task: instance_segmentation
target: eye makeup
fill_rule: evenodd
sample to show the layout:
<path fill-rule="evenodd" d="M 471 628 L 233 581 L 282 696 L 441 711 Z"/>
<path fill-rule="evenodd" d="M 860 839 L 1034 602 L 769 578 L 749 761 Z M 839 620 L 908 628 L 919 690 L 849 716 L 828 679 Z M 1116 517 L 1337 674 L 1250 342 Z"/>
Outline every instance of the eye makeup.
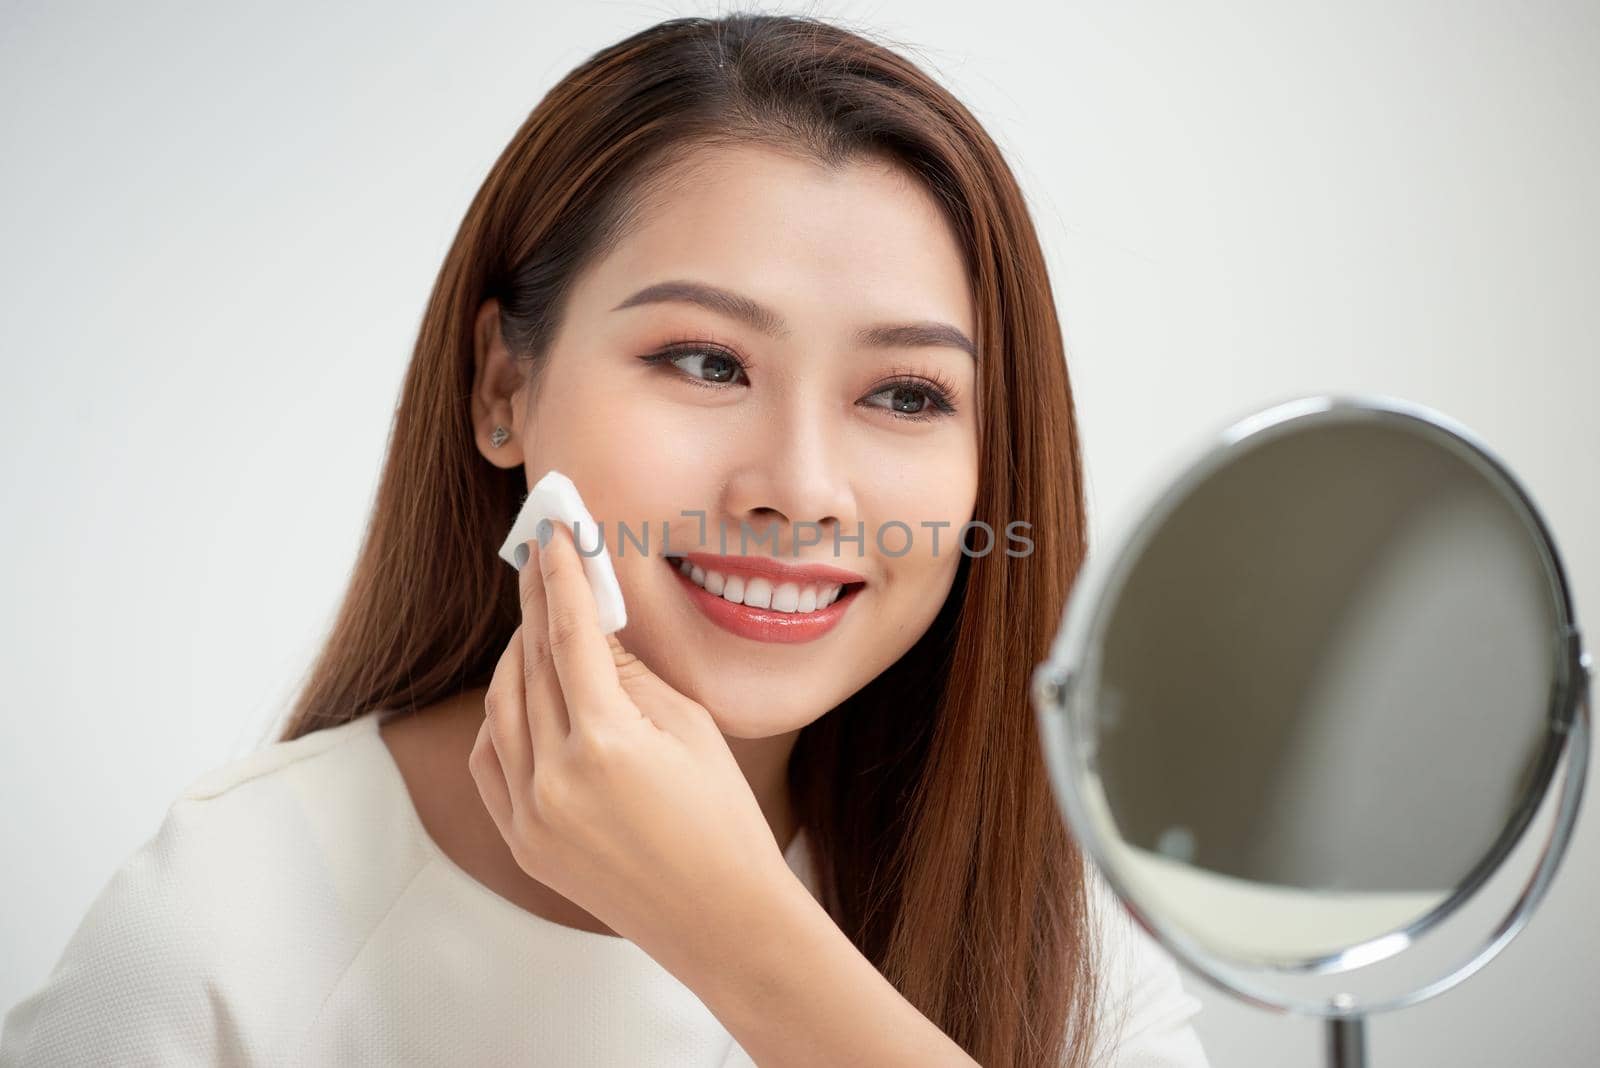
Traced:
<path fill-rule="evenodd" d="M 928 421 L 954 415 L 957 409 L 954 399 L 956 388 L 945 375 L 937 371 L 920 371 L 905 365 L 898 365 L 892 370 L 890 378 L 875 385 L 867 396 L 875 396 L 892 391 L 908 391 L 925 398 L 924 408 L 914 413 L 888 408 L 883 408 L 899 420 Z M 656 351 L 637 357 L 647 365 L 672 364 L 691 356 L 711 357 L 734 369 L 728 378 L 715 382 L 684 372 L 685 377 L 693 384 L 706 388 L 719 389 L 731 384 L 737 374 L 747 376 L 754 365 L 735 351 L 719 343 L 685 338 L 670 342 Z M 885 407 L 881 405 L 863 405 L 869 407 Z"/>

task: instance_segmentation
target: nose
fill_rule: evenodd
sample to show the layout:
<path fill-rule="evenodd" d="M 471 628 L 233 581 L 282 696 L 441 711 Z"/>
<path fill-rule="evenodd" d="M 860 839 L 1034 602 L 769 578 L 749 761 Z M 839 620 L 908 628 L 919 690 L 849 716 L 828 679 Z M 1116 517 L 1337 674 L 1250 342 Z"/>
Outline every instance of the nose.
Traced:
<path fill-rule="evenodd" d="M 725 512 L 732 520 L 729 551 L 738 551 L 738 522 L 749 525 L 752 537 L 764 538 L 759 547 L 747 546 L 746 551 L 797 555 L 812 559 L 833 554 L 837 535 L 840 555 L 850 555 L 859 524 L 843 426 L 831 426 L 817 403 L 806 404 L 796 397 L 769 425 L 771 433 L 738 447 L 742 450 L 725 490 Z"/>

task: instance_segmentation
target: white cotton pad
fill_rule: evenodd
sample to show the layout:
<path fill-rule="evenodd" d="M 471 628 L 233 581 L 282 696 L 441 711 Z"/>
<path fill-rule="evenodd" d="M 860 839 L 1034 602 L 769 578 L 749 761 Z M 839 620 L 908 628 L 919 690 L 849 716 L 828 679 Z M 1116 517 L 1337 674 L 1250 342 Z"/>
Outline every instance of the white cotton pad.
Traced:
<path fill-rule="evenodd" d="M 526 497 L 498 556 L 520 571 L 528 554 L 524 542 L 537 538 L 539 521 L 546 518 L 564 523 L 577 535 L 575 541 L 580 547 L 579 555 L 595 597 L 601 631 L 608 635 L 626 626 L 626 611 L 622 594 L 608 550 L 601 546 L 598 527 L 583 502 L 574 483 L 564 475 L 552 470 L 539 479 Z M 600 550 L 589 555 L 598 545 Z"/>

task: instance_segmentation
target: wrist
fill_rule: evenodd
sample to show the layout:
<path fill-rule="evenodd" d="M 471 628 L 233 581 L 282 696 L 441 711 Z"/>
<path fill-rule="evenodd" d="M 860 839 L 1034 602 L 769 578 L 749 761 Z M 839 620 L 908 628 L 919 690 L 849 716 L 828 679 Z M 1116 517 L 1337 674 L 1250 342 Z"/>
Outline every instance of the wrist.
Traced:
<path fill-rule="evenodd" d="M 758 1017 L 788 997 L 786 987 L 798 970 L 804 974 L 804 958 L 836 938 L 850 947 L 847 938 L 797 875 L 785 865 L 756 878 L 726 906 L 727 912 L 717 926 L 718 938 L 703 944 L 681 978 L 727 1026 L 742 1018 Z"/>
<path fill-rule="evenodd" d="M 906 1000 L 856 947 L 797 876 L 785 867 L 780 877 L 770 877 L 761 893 L 750 894 L 724 929 L 728 937 L 712 953 L 704 954 L 686 982 L 756 1063 L 781 1068 L 819 1064 L 931 1065 L 956 1064 L 976 1068 L 970 1056 Z"/>

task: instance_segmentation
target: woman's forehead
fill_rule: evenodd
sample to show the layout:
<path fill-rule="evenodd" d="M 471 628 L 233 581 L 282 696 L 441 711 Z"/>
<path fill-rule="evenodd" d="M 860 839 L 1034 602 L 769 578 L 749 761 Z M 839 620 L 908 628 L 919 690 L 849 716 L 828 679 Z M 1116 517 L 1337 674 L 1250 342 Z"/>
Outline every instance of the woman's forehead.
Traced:
<path fill-rule="evenodd" d="M 705 148 L 679 163 L 642 200 L 633 226 L 591 275 L 594 303 L 609 309 L 646 284 L 686 278 L 751 294 L 763 302 L 796 308 L 858 308 L 877 317 L 946 319 L 971 335 L 974 329 L 970 290 L 959 245 L 932 196 L 901 169 L 870 158 L 832 168 L 762 146 Z"/>

